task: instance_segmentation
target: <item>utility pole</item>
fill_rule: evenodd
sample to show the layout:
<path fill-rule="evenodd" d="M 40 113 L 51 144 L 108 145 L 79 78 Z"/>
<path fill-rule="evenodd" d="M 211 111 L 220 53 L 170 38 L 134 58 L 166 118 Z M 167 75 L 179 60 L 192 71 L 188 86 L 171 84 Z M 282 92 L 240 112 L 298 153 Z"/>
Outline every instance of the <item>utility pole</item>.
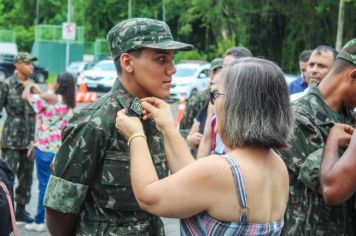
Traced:
<path fill-rule="evenodd" d="M 337 51 L 341 49 L 342 43 L 343 34 L 344 20 L 344 13 L 345 1 L 343 0 L 339 0 L 339 6 L 338 23 L 337 30 L 336 43 L 335 48 Z"/>
<path fill-rule="evenodd" d="M 162 21 L 165 22 L 166 20 L 166 13 L 165 0 L 162 0 Z"/>
<path fill-rule="evenodd" d="M 132 16 L 132 11 L 131 8 L 132 10 L 131 6 L 131 2 L 132 4 L 131 0 L 128 0 L 128 18 L 130 19 Z"/>
<path fill-rule="evenodd" d="M 66 68 L 67 68 L 69 64 L 70 50 L 70 43 L 68 39 L 66 42 L 66 65 L 65 63 Z M 72 0 L 68 0 L 67 11 L 67 23 L 70 23 L 71 21 L 71 14 Z"/>
<path fill-rule="evenodd" d="M 36 12 L 35 25 L 38 25 L 39 23 L 39 10 L 40 0 L 36 0 Z"/>

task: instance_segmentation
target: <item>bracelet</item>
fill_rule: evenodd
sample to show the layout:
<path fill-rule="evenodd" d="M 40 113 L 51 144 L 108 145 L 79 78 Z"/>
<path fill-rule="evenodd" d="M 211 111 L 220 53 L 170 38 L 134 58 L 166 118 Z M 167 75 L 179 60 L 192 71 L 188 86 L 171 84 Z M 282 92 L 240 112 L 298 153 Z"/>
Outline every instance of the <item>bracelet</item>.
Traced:
<path fill-rule="evenodd" d="M 136 133 L 134 134 L 128 139 L 127 144 L 129 148 L 130 146 L 130 144 L 132 140 L 138 137 L 141 137 L 145 139 L 146 141 L 147 139 L 147 138 L 145 134 L 141 133 Z"/>

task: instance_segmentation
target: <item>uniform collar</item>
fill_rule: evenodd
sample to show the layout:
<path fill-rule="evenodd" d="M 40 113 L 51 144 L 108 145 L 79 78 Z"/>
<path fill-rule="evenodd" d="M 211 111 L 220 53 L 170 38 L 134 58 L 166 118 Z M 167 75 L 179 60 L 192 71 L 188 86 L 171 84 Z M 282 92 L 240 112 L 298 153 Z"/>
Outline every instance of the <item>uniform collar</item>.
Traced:
<path fill-rule="evenodd" d="M 141 106 L 140 99 L 137 97 L 133 97 L 123 86 L 119 79 L 116 79 L 113 86 L 111 90 L 111 92 L 122 107 L 126 108 L 128 110 L 128 114 L 131 115 L 137 116 L 141 116 L 143 111 Z"/>
<path fill-rule="evenodd" d="M 15 85 L 15 87 L 23 87 L 23 85 L 20 81 L 16 75 L 17 74 L 12 74 L 14 75 L 9 78 L 9 79 L 11 83 Z"/>
<path fill-rule="evenodd" d="M 347 123 L 347 120 L 352 119 L 354 118 L 352 112 L 343 107 L 341 108 L 340 112 L 337 112 L 331 109 L 326 102 L 319 89 L 315 86 L 310 86 L 307 94 L 309 94 L 315 97 L 315 99 L 311 99 L 310 102 L 312 103 L 316 102 L 318 104 L 314 106 L 311 106 L 313 112 L 313 116 L 315 120 L 316 125 L 326 125 L 333 124 L 337 122 L 340 122 Z"/>

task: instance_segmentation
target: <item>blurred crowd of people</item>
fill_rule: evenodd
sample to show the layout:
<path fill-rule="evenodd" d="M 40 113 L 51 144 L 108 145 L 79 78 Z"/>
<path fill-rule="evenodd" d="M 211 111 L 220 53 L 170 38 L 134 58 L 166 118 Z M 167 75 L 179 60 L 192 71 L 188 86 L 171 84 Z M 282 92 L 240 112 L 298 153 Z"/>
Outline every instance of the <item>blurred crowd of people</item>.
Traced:
<path fill-rule="evenodd" d="M 163 101 L 169 97 L 172 77 L 176 71 L 173 60 L 175 52 L 193 50 L 193 46 L 173 39 L 168 25 L 161 21 L 145 18 L 134 18 L 117 23 L 108 33 L 107 40 L 118 78 L 109 92 L 93 103 L 75 112 L 75 81 L 69 73 L 59 74 L 55 85 L 45 92 L 29 78 L 33 71 L 32 62 L 38 59 L 27 53 L 19 53 L 14 60 L 16 72 L 0 85 L 0 108 L 6 110 L 7 115 L 1 136 L 0 185 L 0 210 L 0 235 L 8 235 L 13 229 L 16 236 L 16 221 L 26 221 L 25 229 L 40 232 L 47 228 L 52 235 L 164 235 L 164 228 L 159 216 L 179 218 L 181 235 L 356 235 L 356 211 L 354 195 L 356 188 L 355 160 L 356 138 L 355 124 L 356 90 L 356 39 L 352 39 L 338 51 L 326 45 L 304 50 L 299 57 L 300 76 L 288 85 L 283 72 L 277 64 L 269 60 L 256 57 L 247 48 L 237 47 L 229 48 L 222 57 L 211 60 L 209 76 L 211 80 L 209 88 L 189 98 L 183 118 L 177 130 L 169 104 Z M 32 218 L 25 208 L 30 201 L 34 162 L 39 183 L 39 196 L 36 216 Z M 17 186 L 13 195 L 14 175 L 17 179 Z"/>

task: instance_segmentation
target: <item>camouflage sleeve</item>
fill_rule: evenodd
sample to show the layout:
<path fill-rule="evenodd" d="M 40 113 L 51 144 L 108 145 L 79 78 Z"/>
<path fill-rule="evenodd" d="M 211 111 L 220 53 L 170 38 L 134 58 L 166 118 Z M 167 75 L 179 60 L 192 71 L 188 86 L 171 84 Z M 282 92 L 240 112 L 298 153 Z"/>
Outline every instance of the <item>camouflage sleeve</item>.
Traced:
<path fill-rule="evenodd" d="M 306 186 L 314 190 L 317 190 L 319 186 L 320 172 L 320 167 L 322 158 L 323 148 L 321 148 L 317 149 L 308 155 L 305 161 L 301 166 L 300 172 L 298 177 L 299 181 L 303 182 Z"/>
<path fill-rule="evenodd" d="M 201 107 L 205 104 L 207 97 L 207 91 L 203 91 L 194 96 L 189 100 L 185 110 L 184 113 L 183 117 L 179 126 L 179 128 L 181 135 L 185 138 L 187 137 L 193 124 L 195 118 L 197 114 Z"/>
<path fill-rule="evenodd" d="M 183 117 L 180 123 L 179 128 L 181 135 L 185 138 L 186 138 L 190 131 L 191 127 L 193 123 L 193 120 L 195 116 L 195 112 L 196 108 L 195 108 L 197 105 L 196 96 L 189 100 L 185 110 L 184 113 Z"/>
<path fill-rule="evenodd" d="M 75 213 L 80 207 L 87 193 L 89 186 L 96 174 L 97 170 L 101 168 L 100 165 L 105 150 L 108 133 L 107 131 L 105 135 L 103 125 L 98 117 L 97 122 L 95 119 L 89 120 L 89 117 L 84 117 L 79 118 L 75 116 L 68 124 L 63 131 L 62 136 L 62 144 L 56 155 L 52 165 L 52 177 L 46 192 L 46 196 L 44 201 L 47 207 L 63 212 L 71 212 Z M 81 120 L 78 125 L 75 121 Z"/>
<path fill-rule="evenodd" d="M 0 86 L 0 119 L 2 116 L 2 110 L 5 105 L 6 105 L 6 99 L 8 92 L 8 87 L 5 83 L 1 83 Z"/>
<path fill-rule="evenodd" d="M 57 211 L 64 213 L 70 213 L 75 214 L 79 212 L 81 205 L 84 200 L 87 193 L 89 187 L 85 185 L 70 182 L 55 176 L 51 175 L 47 186 L 44 198 L 44 203 L 43 201 L 44 206 L 48 207 Z"/>
<path fill-rule="evenodd" d="M 321 156 L 322 148 L 324 144 L 320 131 L 311 121 L 308 117 L 297 112 L 294 113 L 295 119 L 295 123 L 293 129 L 294 133 L 291 142 L 291 146 L 288 148 L 280 151 L 281 155 L 287 166 L 289 170 L 295 174 L 301 182 L 313 190 L 317 190 L 319 183 L 319 172 L 321 160 Z"/>

